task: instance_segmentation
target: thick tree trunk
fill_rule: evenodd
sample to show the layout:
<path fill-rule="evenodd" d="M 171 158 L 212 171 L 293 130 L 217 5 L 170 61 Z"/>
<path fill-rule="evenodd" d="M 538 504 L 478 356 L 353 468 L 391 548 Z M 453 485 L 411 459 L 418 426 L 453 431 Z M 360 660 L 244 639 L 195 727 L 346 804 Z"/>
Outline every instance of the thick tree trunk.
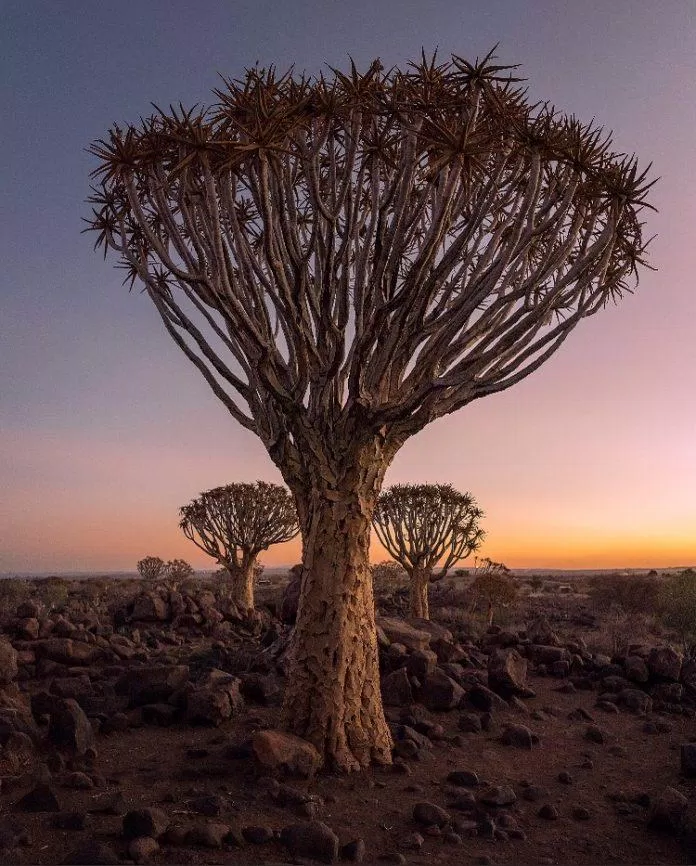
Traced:
<path fill-rule="evenodd" d="M 254 569 L 256 561 L 256 556 L 242 555 L 241 563 L 234 566 L 228 566 L 228 570 L 230 575 L 231 597 L 234 602 L 238 607 L 249 610 L 254 610 Z"/>
<path fill-rule="evenodd" d="M 410 613 L 412 617 L 425 619 L 429 619 L 429 599 L 428 588 L 430 580 L 430 572 L 426 569 L 414 568 L 410 575 Z"/>
<path fill-rule="evenodd" d="M 307 489 L 306 481 L 295 489 L 303 534 L 304 555 L 301 592 L 284 703 L 285 728 L 315 744 L 328 766 L 348 771 L 362 769 L 373 763 L 391 763 L 392 740 L 382 709 L 372 579 L 368 557 L 372 514 L 388 461 L 374 451 L 358 456 L 343 473 L 334 474 L 329 485 L 324 474 Z"/>

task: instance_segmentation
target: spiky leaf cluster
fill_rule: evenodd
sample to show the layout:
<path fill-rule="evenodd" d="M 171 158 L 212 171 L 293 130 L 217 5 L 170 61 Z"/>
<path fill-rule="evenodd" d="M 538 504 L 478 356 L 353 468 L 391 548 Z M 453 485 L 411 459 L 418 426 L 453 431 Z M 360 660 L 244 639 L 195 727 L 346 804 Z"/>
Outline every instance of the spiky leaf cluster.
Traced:
<path fill-rule="evenodd" d="M 250 557 L 274 544 L 289 541 L 297 535 L 299 530 L 294 502 L 288 490 L 280 485 L 258 481 L 254 483 L 237 483 L 219 487 L 202 493 L 190 503 L 180 509 L 180 527 L 186 536 L 202 550 L 220 562 L 233 567 L 239 565 L 238 550 Z"/>
<path fill-rule="evenodd" d="M 485 534 L 478 524 L 484 514 L 469 493 L 460 493 L 450 485 L 395 485 L 387 489 L 379 498 L 373 516 L 373 525 L 379 540 L 392 557 L 410 573 L 416 569 L 431 572 L 439 562 L 442 566 L 441 577 L 458 561 L 465 558 L 480 547 Z"/>
<path fill-rule="evenodd" d="M 402 69 L 385 70 L 377 60 L 363 73 L 355 67 L 314 78 L 252 67 L 240 80 L 224 80 L 211 107 L 172 108 L 125 127 L 115 126 L 89 149 L 97 159 L 90 225 L 99 248 L 115 251 L 129 283 L 142 282 L 171 335 L 240 424 L 258 433 L 278 463 L 299 462 L 311 436 L 352 435 L 358 418 L 361 430 L 384 430 L 401 442 L 431 421 L 479 397 L 507 388 L 534 370 L 559 347 L 575 324 L 630 288 L 646 258 L 641 218 L 651 183 L 632 156 L 614 153 L 610 135 L 546 104 L 531 104 L 512 67 L 497 65 L 491 55 L 472 64 L 457 56 L 443 63 L 424 57 Z"/>

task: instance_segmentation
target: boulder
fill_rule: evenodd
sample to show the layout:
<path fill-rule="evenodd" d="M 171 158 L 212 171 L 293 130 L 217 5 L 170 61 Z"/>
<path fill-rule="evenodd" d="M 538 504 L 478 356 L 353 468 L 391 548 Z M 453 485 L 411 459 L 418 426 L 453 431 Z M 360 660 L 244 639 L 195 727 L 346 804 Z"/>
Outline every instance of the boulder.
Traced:
<path fill-rule="evenodd" d="M 432 826 L 443 827 L 451 821 L 450 816 L 446 810 L 430 802 L 420 802 L 415 804 L 413 811 L 413 818 L 416 823 L 427 826 Z"/>
<path fill-rule="evenodd" d="M 526 630 L 528 639 L 534 644 L 540 644 L 550 646 L 559 646 L 561 643 L 557 635 L 553 630 L 547 618 L 542 615 L 533 622 Z"/>
<path fill-rule="evenodd" d="M 286 846 L 293 857 L 314 859 L 326 863 L 333 863 L 338 859 L 339 851 L 339 839 L 332 829 L 322 822 L 318 821 L 309 821 L 282 828 L 280 840 Z"/>
<path fill-rule="evenodd" d="M 627 679 L 634 683 L 642 684 L 647 682 L 649 678 L 649 671 L 644 659 L 637 655 L 633 655 L 627 657 L 624 663 L 624 668 Z"/>
<path fill-rule="evenodd" d="M 130 619 L 135 621 L 154 622 L 164 622 L 168 620 L 170 613 L 169 606 L 165 600 L 155 593 L 151 592 L 145 592 L 138 596 L 134 600 Z"/>
<path fill-rule="evenodd" d="M 102 650 L 96 646 L 70 638 L 51 637 L 34 642 L 34 647 L 37 657 L 68 666 L 89 665 L 96 661 L 102 654 Z"/>
<path fill-rule="evenodd" d="M 17 654 L 11 643 L 3 637 L 0 637 L 0 686 L 7 685 L 16 679 L 18 673 Z"/>
<path fill-rule="evenodd" d="M 496 693 L 507 699 L 514 695 L 526 694 L 527 689 L 526 685 L 527 661 L 514 649 L 497 649 L 489 656 L 488 667 L 488 686 Z"/>
<path fill-rule="evenodd" d="M 409 655 L 407 662 L 407 671 L 409 676 L 415 677 L 421 682 L 433 672 L 437 666 L 438 660 L 436 653 L 430 650 L 416 650 Z"/>
<path fill-rule="evenodd" d="M 51 786 L 44 783 L 37 785 L 16 803 L 16 808 L 21 811 L 28 812 L 61 812 L 61 807 L 59 801 L 55 792 Z"/>
<path fill-rule="evenodd" d="M 470 706 L 483 712 L 490 712 L 494 710 L 508 710 L 509 706 L 507 702 L 493 691 L 482 685 L 473 685 L 466 694 L 466 703 Z"/>
<path fill-rule="evenodd" d="M 538 736 L 534 735 L 530 729 L 523 725 L 508 725 L 503 732 L 501 739 L 504 744 L 518 748 L 522 748 L 531 750 L 533 745 L 534 741 L 539 742 Z"/>
<path fill-rule="evenodd" d="M 644 692 L 638 689 L 628 688 L 620 691 L 616 696 L 616 702 L 630 711 L 639 714 L 644 714 L 650 712 L 653 703 L 651 698 Z"/>
<path fill-rule="evenodd" d="M 683 656 L 670 646 L 654 647 L 650 652 L 647 659 L 647 666 L 652 678 L 660 680 L 679 681 L 683 660 Z"/>
<path fill-rule="evenodd" d="M 428 709 L 434 711 L 445 711 L 450 710 L 458 706 L 464 695 L 464 689 L 452 679 L 440 668 L 436 668 L 426 676 L 417 692 L 418 700 Z"/>
<path fill-rule="evenodd" d="M 205 724 L 217 726 L 237 713 L 245 703 L 240 691 L 240 680 L 224 671 L 215 669 L 209 672 L 204 679 L 188 696 L 186 717 L 188 722 L 192 724 Z"/>
<path fill-rule="evenodd" d="M 169 824 L 169 818 L 164 811 L 156 807 L 150 807 L 141 809 L 132 810 L 124 816 L 122 824 L 123 835 L 128 839 L 132 839 L 146 836 L 157 839 L 165 833 Z"/>
<path fill-rule="evenodd" d="M 190 671 L 188 665 L 146 665 L 130 668 L 116 681 L 115 688 L 116 694 L 127 696 L 130 708 L 151 704 L 165 702 L 188 682 Z"/>
<path fill-rule="evenodd" d="M 510 786 L 504 785 L 500 786 L 490 786 L 484 789 L 479 795 L 479 800 L 485 804 L 499 807 L 511 805 L 516 802 L 517 797 L 514 791 Z"/>
<path fill-rule="evenodd" d="M 48 734 L 50 740 L 58 749 L 66 749 L 78 755 L 82 755 L 94 744 L 94 734 L 91 723 L 78 703 L 73 699 L 56 698 L 52 703 L 50 710 L 50 722 Z"/>
<path fill-rule="evenodd" d="M 321 756 L 315 747 L 310 743 L 294 735 L 275 730 L 256 731 L 252 739 L 252 749 L 254 757 L 263 768 L 272 772 L 279 772 L 286 775 L 307 778 L 312 777 L 322 764 Z"/>
<path fill-rule="evenodd" d="M 27 617 L 18 620 L 16 626 L 16 634 L 19 639 L 24 640 L 36 640 L 39 636 L 40 628 L 39 621 L 33 617 Z"/>
<path fill-rule="evenodd" d="M 378 626 L 381 628 L 390 642 L 402 644 L 412 651 L 417 650 L 424 650 L 429 648 L 431 637 L 430 633 L 422 629 L 418 629 L 399 619 L 393 618 L 379 617 L 377 621 Z"/>
<path fill-rule="evenodd" d="M 676 834 L 682 829 L 688 808 L 689 801 L 686 797 L 674 788 L 666 787 L 651 805 L 648 817 L 648 826 L 654 829 L 669 833 Z"/>
<path fill-rule="evenodd" d="M 546 644 L 533 644 L 528 647 L 527 651 L 531 659 L 537 664 L 552 665 L 557 662 L 562 661 L 570 662 L 571 655 L 567 649 L 563 647 Z"/>
<path fill-rule="evenodd" d="M 389 675 L 381 678 L 381 690 L 383 702 L 385 706 L 399 707 L 408 706 L 413 703 L 413 694 L 411 685 L 406 668 L 400 668 Z"/>

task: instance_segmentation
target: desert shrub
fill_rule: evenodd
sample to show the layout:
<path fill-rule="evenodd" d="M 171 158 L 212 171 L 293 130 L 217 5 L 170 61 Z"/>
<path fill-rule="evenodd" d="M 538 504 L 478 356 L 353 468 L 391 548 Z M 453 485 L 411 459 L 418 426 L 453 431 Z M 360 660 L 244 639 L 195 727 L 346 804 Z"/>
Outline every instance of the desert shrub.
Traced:
<path fill-rule="evenodd" d="M 18 604 L 25 600 L 28 596 L 28 588 L 27 581 L 17 578 L 0 578 L 0 610 L 4 614 L 12 613 Z"/>
<path fill-rule="evenodd" d="M 182 581 L 194 576 L 194 569 L 189 563 L 181 559 L 175 559 L 167 562 L 165 567 L 163 576 L 172 581 Z"/>
<path fill-rule="evenodd" d="M 532 575 L 529 579 L 529 583 L 532 589 L 536 592 L 540 591 L 542 588 L 544 583 L 543 578 L 539 575 Z"/>
<path fill-rule="evenodd" d="M 69 595 L 69 587 L 64 579 L 57 577 L 42 578 L 35 581 L 35 595 L 45 606 L 49 612 L 64 612 Z"/>
<path fill-rule="evenodd" d="M 657 579 L 647 576 L 627 576 L 614 573 L 593 576 L 589 581 L 589 591 L 590 597 L 596 607 L 600 610 L 608 610 L 611 606 L 615 606 L 627 613 L 637 613 L 646 614 L 658 612 L 661 586 Z"/>
<path fill-rule="evenodd" d="M 659 608 L 663 623 L 666 627 L 675 631 L 687 654 L 692 655 L 696 654 L 696 571 L 692 569 L 687 569 L 682 572 L 671 577 L 663 586 L 659 598 Z"/>
<path fill-rule="evenodd" d="M 148 556 L 137 563 L 137 569 L 142 578 L 149 580 L 155 580 L 160 577 L 164 576 L 165 570 L 168 565 L 159 557 Z"/>

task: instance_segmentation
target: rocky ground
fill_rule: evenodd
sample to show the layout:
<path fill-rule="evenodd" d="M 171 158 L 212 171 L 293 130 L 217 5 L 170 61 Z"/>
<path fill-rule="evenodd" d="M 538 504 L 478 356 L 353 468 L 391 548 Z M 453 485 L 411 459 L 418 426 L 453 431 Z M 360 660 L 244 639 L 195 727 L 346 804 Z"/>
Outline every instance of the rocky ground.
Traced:
<path fill-rule="evenodd" d="M 398 597 L 382 599 L 379 632 L 383 696 L 395 740 L 394 765 L 344 777 L 320 771 L 313 747 L 277 731 L 289 627 L 274 615 L 283 609 L 274 587 L 253 619 L 242 616 L 219 584 L 190 580 L 185 586 L 122 584 L 116 596 L 69 592 L 59 605 L 41 600 L 27 583 L 26 600 L 5 609 L 0 650 L 0 863 L 299 863 L 312 862 L 459 863 L 687 863 L 696 861 L 696 663 L 660 641 L 629 645 L 614 658 L 590 648 L 601 621 L 574 595 L 558 605 L 552 596 L 528 607 L 525 621 L 512 627 L 474 628 L 464 615 L 446 623 L 403 619 Z"/>

